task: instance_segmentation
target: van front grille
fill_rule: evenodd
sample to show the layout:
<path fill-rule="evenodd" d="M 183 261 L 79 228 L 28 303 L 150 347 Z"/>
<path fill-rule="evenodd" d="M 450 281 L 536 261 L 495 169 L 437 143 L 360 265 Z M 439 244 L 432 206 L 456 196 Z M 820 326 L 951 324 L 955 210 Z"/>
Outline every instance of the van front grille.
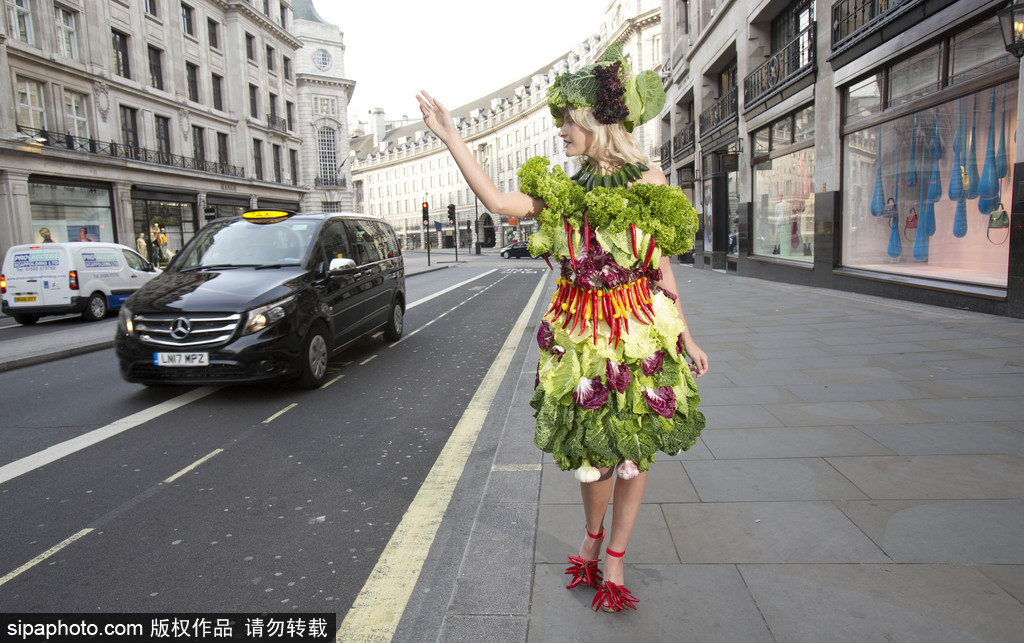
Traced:
<path fill-rule="evenodd" d="M 140 341 L 148 345 L 177 348 L 203 348 L 221 345 L 229 341 L 238 328 L 241 318 L 239 314 L 220 314 L 216 313 L 202 314 L 188 313 L 190 314 L 152 314 L 136 315 L 133 320 L 135 331 Z"/>

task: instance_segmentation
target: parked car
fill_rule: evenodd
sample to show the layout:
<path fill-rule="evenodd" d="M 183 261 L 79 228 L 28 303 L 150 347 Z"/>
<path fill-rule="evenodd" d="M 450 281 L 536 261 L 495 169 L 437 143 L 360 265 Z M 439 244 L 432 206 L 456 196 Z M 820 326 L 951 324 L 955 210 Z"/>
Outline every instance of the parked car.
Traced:
<path fill-rule="evenodd" d="M 5 255 L 0 282 L 3 312 L 22 325 L 34 324 L 40 317 L 81 313 L 84 320 L 93 321 L 104 318 L 110 310 L 119 308 L 130 295 L 159 274 L 159 270 L 133 250 L 120 244 L 104 242 L 49 242 L 11 246 Z"/>
<path fill-rule="evenodd" d="M 281 211 L 249 211 L 239 218 L 213 221 L 202 229 L 173 259 L 163 273 L 130 298 L 121 311 L 115 345 L 122 375 L 127 381 L 153 385 L 266 381 L 297 379 L 302 386 L 312 388 L 324 382 L 330 357 L 355 341 L 382 329 L 385 340 L 396 341 L 401 337 L 406 303 L 404 262 L 395 232 L 379 218 L 340 214 L 299 214 Z"/>
<path fill-rule="evenodd" d="M 525 241 L 518 241 L 520 242 L 515 242 L 502 248 L 500 253 L 502 257 L 507 259 L 513 257 L 518 258 L 527 257 L 531 257 L 528 247 L 528 243 Z"/>

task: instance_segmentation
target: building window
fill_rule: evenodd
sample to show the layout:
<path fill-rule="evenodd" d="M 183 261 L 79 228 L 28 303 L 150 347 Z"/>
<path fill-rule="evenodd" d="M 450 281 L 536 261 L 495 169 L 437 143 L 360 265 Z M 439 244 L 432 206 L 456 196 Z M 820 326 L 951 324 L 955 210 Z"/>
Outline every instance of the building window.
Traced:
<path fill-rule="evenodd" d="M 298 185 L 299 181 L 299 177 L 298 154 L 296 150 L 289 150 L 289 161 L 292 185 Z"/>
<path fill-rule="evenodd" d="M 249 91 L 250 115 L 253 118 L 258 118 L 259 114 L 258 103 L 259 103 L 258 94 L 258 89 L 255 85 L 249 84 Z"/>
<path fill-rule="evenodd" d="M 292 80 L 292 74 L 291 59 L 286 56 L 282 56 L 282 71 L 283 75 L 286 80 Z"/>
<path fill-rule="evenodd" d="M 195 37 L 195 31 L 194 16 L 195 12 L 193 7 L 185 3 L 181 3 L 182 29 L 184 34 Z"/>
<path fill-rule="evenodd" d="M 170 135 L 170 118 L 162 116 L 155 116 L 155 132 L 158 152 L 163 163 L 169 163 L 171 154 Z"/>
<path fill-rule="evenodd" d="M 259 180 L 263 180 L 264 176 L 263 165 L 263 142 L 258 139 L 253 139 L 253 155 L 255 176 Z"/>
<path fill-rule="evenodd" d="M 56 12 L 58 45 L 62 56 L 76 60 L 79 58 L 78 48 L 77 25 L 77 14 L 62 7 L 55 7 Z"/>
<path fill-rule="evenodd" d="M 65 128 L 70 135 L 83 139 L 87 139 L 91 137 L 88 117 L 87 112 L 87 98 L 85 95 L 70 91 L 65 91 L 64 96 L 65 118 Z"/>
<path fill-rule="evenodd" d="M 186 63 L 186 75 L 189 101 L 200 103 L 199 85 L 198 76 L 199 70 L 197 65 L 190 63 Z"/>
<path fill-rule="evenodd" d="M 137 123 L 138 111 L 139 110 L 122 105 L 119 110 L 121 123 L 122 143 L 126 149 L 126 153 L 129 157 L 134 158 L 138 156 L 139 142 L 138 127 Z"/>
<path fill-rule="evenodd" d="M 218 162 L 221 166 L 221 172 L 228 165 L 230 164 L 229 149 L 229 139 L 227 134 L 222 132 L 217 132 L 217 142 Z"/>
<path fill-rule="evenodd" d="M 219 27 L 219 23 L 212 19 L 208 19 L 208 36 L 209 46 L 214 49 L 220 49 Z"/>
<path fill-rule="evenodd" d="M 287 18 L 288 12 L 288 6 L 283 2 L 279 4 L 280 18 L 280 26 L 287 31 L 288 27 L 288 22 Z"/>
<path fill-rule="evenodd" d="M 314 115 L 323 116 L 333 116 L 337 115 L 337 101 L 335 97 L 314 96 L 313 101 Z"/>
<path fill-rule="evenodd" d="M 322 127 L 318 129 L 318 161 L 319 171 L 318 176 L 323 184 L 329 185 L 333 185 L 336 180 L 337 166 L 338 166 L 337 157 L 336 130 L 326 127 Z"/>
<path fill-rule="evenodd" d="M 265 16 L 270 17 L 270 0 L 263 0 L 263 12 Z"/>
<path fill-rule="evenodd" d="M 34 45 L 34 33 L 30 0 L 6 0 L 6 4 L 9 28 L 12 36 L 16 39 L 31 45 Z"/>
<path fill-rule="evenodd" d="M 205 152 L 205 132 L 204 128 L 196 126 L 192 126 L 191 130 L 192 138 L 192 143 L 193 157 L 196 162 L 196 169 L 205 169 L 204 164 L 206 155 Z"/>
<path fill-rule="evenodd" d="M 326 213 L 341 212 L 342 210 L 341 206 L 341 202 L 337 201 L 321 201 L 321 211 Z"/>
<path fill-rule="evenodd" d="M 271 92 L 268 98 L 269 116 L 272 125 L 277 121 L 278 117 L 277 102 L 277 95 Z"/>
<path fill-rule="evenodd" d="M 159 0 L 145 0 L 144 5 L 144 10 L 146 14 L 155 17 L 159 17 Z"/>
<path fill-rule="evenodd" d="M 213 106 L 215 109 L 224 111 L 222 86 L 223 78 L 216 74 L 212 74 L 211 79 Z"/>
<path fill-rule="evenodd" d="M 294 131 L 294 111 L 295 104 L 289 101 L 286 101 L 286 125 L 288 131 Z"/>
<path fill-rule="evenodd" d="M 255 42 L 255 38 L 252 34 L 246 33 L 245 36 L 246 47 L 246 51 L 247 59 L 254 62 L 256 61 Z"/>
<path fill-rule="evenodd" d="M 272 46 L 268 45 L 266 47 L 266 67 L 269 72 L 275 72 L 275 50 Z"/>
<path fill-rule="evenodd" d="M 44 94 L 42 84 L 30 80 L 18 79 L 17 86 L 18 95 L 17 116 L 17 123 L 19 127 L 25 127 L 43 130 L 46 129 L 45 106 L 43 99 Z"/>
<path fill-rule="evenodd" d="M 317 67 L 322 70 L 327 70 L 331 64 L 331 56 L 325 49 L 317 49 L 314 53 L 314 62 Z"/>
<path fill-rule="evenodd" d="M 128 35 L 113 29 L 112 34 L 112 42 L 114 57 L 114 70 L 116 74 L 125 78 L 131 78 L 130 66 L 128 50 Z"/>
<path fill-rule="evenodd" d="M 273 164 L 274 172 L 274 181 L 278 183 L 283 183 L 282 150 L 280 145 L 274 144 L 272 147 Z"/>
<path fill-rule="evenodd" d="M 149 70 L 149 82 L 152 87 L 162 90 L 164 89 L 162 66 L 162 50 L 150 45 L 148 48 Z"/>

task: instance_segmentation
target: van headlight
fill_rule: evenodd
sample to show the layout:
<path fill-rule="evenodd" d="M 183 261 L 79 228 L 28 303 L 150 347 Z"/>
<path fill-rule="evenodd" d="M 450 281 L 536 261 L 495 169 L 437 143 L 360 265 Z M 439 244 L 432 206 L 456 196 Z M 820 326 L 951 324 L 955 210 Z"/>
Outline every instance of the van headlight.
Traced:
<path fill-rule="evenodd" d="M 134 330 L 133 317 L 130 308 L 126 305 L 122 305 L 119 314 L 119 326 L 122 332 L 131 335 Z"/>
<path fill-rule="evenodd" d="M 284 299 L 250 310 L 248 314 L 245 326 L 243 331 L 243 335 L 259 332 L 285 318 L 294 307 L 295 297 L 293 295 Z"/>

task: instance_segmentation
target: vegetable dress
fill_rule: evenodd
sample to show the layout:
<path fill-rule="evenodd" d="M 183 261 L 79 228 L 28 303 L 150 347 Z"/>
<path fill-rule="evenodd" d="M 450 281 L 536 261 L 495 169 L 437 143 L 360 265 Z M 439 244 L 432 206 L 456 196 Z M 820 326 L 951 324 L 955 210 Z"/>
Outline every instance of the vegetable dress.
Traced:
<path fill-rule="evenodd" d="M 659 450 L 672 455 L 693 446 L 705 424 L 705 417 L 698 409 L 700 397 L 683 348 L 684 324 L 677 311 L 674 295 L 657 287 L 660 257 L 681 253 L 690 247 L 697 228 L 697 213 L 678 187 L 635 182 L 646 166 L 628 165 L 612 175 L 603 175 L 587 165 L 571 178 L 557 165 L 549 172 L 547 158 L 534 157 L 519 170 L 520 191 L 544 201 L 547 208 L 539 215 L 540 229 L 529 238 L 530 254 L 556 260 L 561 272 L 553 298 L 537 332 L 540 357 L 532 406 L 536 411 L 535 445 L 552 455 L 563 470 L 585 471 L 633 460 L 645 472 Z"/>

